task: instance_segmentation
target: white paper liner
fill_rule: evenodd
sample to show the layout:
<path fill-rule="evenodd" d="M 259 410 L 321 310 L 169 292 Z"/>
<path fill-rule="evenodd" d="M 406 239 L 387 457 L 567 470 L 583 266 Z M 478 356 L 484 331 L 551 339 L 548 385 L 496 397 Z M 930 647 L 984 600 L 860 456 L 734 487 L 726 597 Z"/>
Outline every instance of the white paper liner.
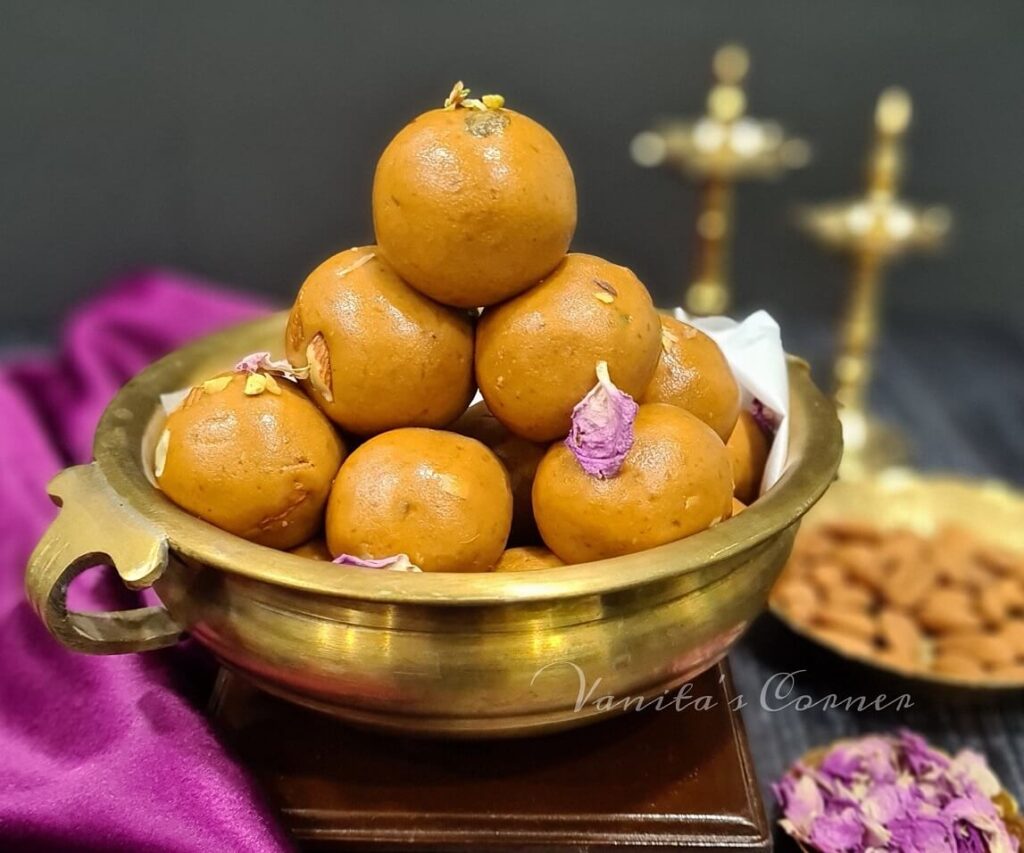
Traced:
<path fill-rule="evenodd" d="M 742 406 L 749 411 L 753 410 L 755 401 L 759 401 L 777 426 L 765 468 L 760 489 L 762 493 L 776 483 L 787 466 L 789 438 L 789 387 L 785 352 L 782 345 L 780 327 L 771 315 L 761 309 L 740 322 L 724 316 L 704 317 L 690 317 L 684 310 L 676 308 L 675 317 L 704 332 L 716 342 L 728 361 L 742 391 Z"/>

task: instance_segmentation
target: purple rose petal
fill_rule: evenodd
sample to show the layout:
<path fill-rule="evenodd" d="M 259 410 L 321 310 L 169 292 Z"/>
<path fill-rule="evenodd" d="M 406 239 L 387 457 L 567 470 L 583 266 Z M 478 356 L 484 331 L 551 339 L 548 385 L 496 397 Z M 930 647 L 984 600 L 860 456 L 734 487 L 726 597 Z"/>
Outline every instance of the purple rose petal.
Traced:
<path fill-rule="evenodd" d="M 780 422 L 780 416 L 775 412 L 767 407 L 761 400 L 754 398 L 751 404 L 751 415 L 762 431 L 768 438 L 772 438 L 778 430 Z"/>
<path fill-rule="evenodd" d="M 342 554 L 332 560 L 333 564 L 375 569 L 385 569 L 393 571 L 418 572 L 422 571 L 419 567 L 414 565 L 405 554 L 400 554 L 378 559 L 367 559 L 345 554 Z"/>
<path fill-rule="evenodd" d="M 630 395 L 618 389 L 610 379 L 607 363 L 602 361 L 596 365 L 597 383 L 573 409 L 571 431 L 564 442 L 586 473 L 603 479 L 617 475 L 634 441 L 633 427 L 639 406 Z"/>
<path fill-rule="evenodd" d="M 286 359 L 276 360 L 272 359 L 270 352 L 262 351 L 252 353 L 244 357 L 235 364 L 234 371 L 251 374 L 259 372 L 275 375 L 294 382 L 301 378 L 303 371 L 294 367 Z"/>
<path fill-rule="evenodd" d="M 1017 853 L 1018 841 L 1009 835 L 992 798 L 1002 788 L 982 756 L 965 749 L 952 759 L 929 745 L 921 736 L 905 730 L 894 737 L 871 736 L 835 744 L 814 768 L 798 761 L 773 788 L 783 813 L 779 823 L 786 832 L 809 848 L 829 853 L 873 853 L 881 850 L 902 853 Z"/>
<path fill-rule="evenodd" d="M 808 841 L 823 853 L 845 853 L 852 850 L 860 850 L 864 848 L 864 830 L 860 814 L 853 808 L 848 808 L 839 813 L 823 815 L 812 825 Z"/>

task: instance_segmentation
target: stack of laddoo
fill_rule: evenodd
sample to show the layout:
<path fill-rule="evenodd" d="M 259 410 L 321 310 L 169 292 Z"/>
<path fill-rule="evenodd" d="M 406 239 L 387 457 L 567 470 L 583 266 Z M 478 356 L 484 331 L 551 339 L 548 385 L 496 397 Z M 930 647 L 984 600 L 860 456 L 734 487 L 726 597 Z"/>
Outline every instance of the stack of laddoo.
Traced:
<path fill-rule="evenodd" d="M 168 418 L 153 459 L 156 483 L 171 500 L 198 517 L 253 542 L 348 566 L 432 572 L 526 571 L 618 556 L 674 541 L 717 524 L 756 497 L 770 438 L 741 406 L 741 392 L 717 344 L 694 327 L 657 312 L 646 288 L 629 269 L 599 257 L 567 252 L 577 224 L 576 191 L 571 166 L 557 140 L 539 123 L 506 107 L 500 95 L 475 99 L 459 82 L 441 107 L 418 116 L 394 137 L 377 163 L 372 200 L 376 244 L 344 250 L 321 263 L 303 282 L 290 313 L 280 359 L 263 352 L 243 357 L 233 369 L 196 385 Z M 469 406 L 478 388 L 483 401 Z"/>

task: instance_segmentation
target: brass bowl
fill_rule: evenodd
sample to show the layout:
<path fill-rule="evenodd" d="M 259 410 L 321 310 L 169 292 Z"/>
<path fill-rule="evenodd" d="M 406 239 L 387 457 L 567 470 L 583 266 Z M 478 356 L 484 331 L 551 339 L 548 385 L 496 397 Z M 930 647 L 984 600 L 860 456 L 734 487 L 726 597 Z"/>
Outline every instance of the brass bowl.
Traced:
<path fill-rule="evenodd" d="M 886 530 L 904 528 L 924 536 L 934 535 L 944 524 L 955 524 L 968 530 L 985 542 L 1011 550 L 1024 552 L 1024 493 L 996 480 L 977 480 L 949 475 L 916 473 L 908 469 L 894 468 L 870 477 L 837 481 L 807 516 L 804 525 L 806 529 L 835 520 L 864 521 Z M 845 658 L 908 681 L 970 691 L 1004 691 L 1024 688 L 1024 681 L 1001 680 L 993 678 L 971 679 L 919 670 L 904 669 L 871 656 L 853 654 L 837 646 L 810 626 L 790 618 L 771 597 L 769 603 L 772 613 L 797 634 Z"/>
<path fill-rule="evenodd" d="M 342 568 L 262 547 L 223 532 L 177 508 L 152 485 L 152 448 L 165 420 L 159 397 L 228 368 L 244 352 L 280 349 L 286 316 L 280 314 L 205 338 L 156 362 L 128 382 L 108 407 L 96 432 L 94 464 L 67 469 L 54 479 L 49 490 L 62 509 L 31 557 L 26 580 L 29 599 L 52 634 L 69 648 L 90 653 L 135 652 L 174 644 L 187 631 L 231 668 L 273 694 L 363 725 L 402 732 L 464 737 L 516 735 L 572 727 L 625 709 L 601 698 L 652 696 L 682 684 L 718 661 L 765 605 L 768 592 L 789 554 L 800 519 L 831 483 L 842 452 L 835 407 L 814 387 L 804 362 L 790 360 L 792 415 L 789 467 L 777 485 L 739 517 L 676 543 L 616 559 L 526 573 L 401 573 Z M 69 612 L 66 607 L 67 584 L 86 567 L 112 564 L 130 589 L 153 586 L 163 606 L 103 614 Z M 581 676 L 594 691 L 577 707 Z"/>

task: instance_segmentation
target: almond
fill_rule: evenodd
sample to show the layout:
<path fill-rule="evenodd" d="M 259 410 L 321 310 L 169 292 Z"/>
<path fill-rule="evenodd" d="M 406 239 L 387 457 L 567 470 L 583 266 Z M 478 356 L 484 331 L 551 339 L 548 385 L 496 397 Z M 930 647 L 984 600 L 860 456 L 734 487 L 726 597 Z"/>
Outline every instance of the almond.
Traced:
<path fill-rule="evenodd" d="M 898 564 L 885 580 L 882 590 L 883 597 L 894 606 L 907 609 L 917 606 L 935 587 L 936 575 L 932 566 L 919 562 L 909 561 Z"/>
<path fill-rule="evenodd" d="M 979 627 L 980 620 L 974 608 L 971 596 L 963 590 L 939 588 L 933 591 L 922 601 L 918 610 L 918 618 L 922 626 L 935 633 L 946 633 L 972 630 Z"/>
<path fill-rule="evenodd" d="M 858 637 L 869 641 L 874 638 L 877 628 L 874 618 L 863 612 L 852 611 L 834 607 L 825 607 L 818 611 L 816 622 L 831 630 Z"/>
<path fill-rule="evenodd" d="M 918 666 L 923 662 L 926 648 L 925 639 L 918 626 L 910 617 L 901 612 L 887 609 L 882 611 L 877 618 L 880 637 L 895 659 L 910 667 Z"/>
<path fill-rule="evenodd" d="M 772 593 L 773 600 L 790 619 L 800 623 L 807 623 L 813 618 L 819 606 L 819 597 L 814 587 L 805 581 L 799 579 L 782 582 L 776 586 Z"/>
<path fill-rule="evenodd" d="M 1017 682 L 1024 682 L 1024 665 L 1018 664 L 1013 664 L 1008 666 L 996 667 L 990 673 L 991 677 L 1001 680 Z"/>
<path fill-rule="evenodd" d="M 306 349 L 306 355 L 309 371 L 309 381 L 326 402 L 333 402 L 333 379 L 330 353 L 324 337 L 322 333 L 317 332 L 312 339 Z"/>
<path fill-rule="evenodd" d="M 985 585 L 980 591 L 978 598 L 978 609 L 988 625 L 995 627 L 1000 626 L 1008 618 L 1011 611 L 1019 611 L 1024 610 L 1024 587 L 1014 578 L 1006 577 Z"/>
<path fill-rule="evenodd" d="M 992 633 L 977 631 L 944 636 L 936 641 L 937 654 L 953 654 L 967 656 L 986 666 L 1007 666 L 1015 661 L 1015 650 L 1005 637 Z"/>
<path fill-rule="evenodd" d="M 837 540 L 846 541 L 856 540 L 860 542 L 874 544 L 879 542 L 883 535 L 881 529 L 870 522 L 852 519 L 835 519 L 824 523 L 823 528 L 826 533 Z"/>
<path fill-rule="evenodd" d="M 1011 620 L 1002 626 L 996 633 L 1002 639 L 1012 648 L 1017 658 L 1024 660 L 1024 622 L 1017 620 Z"/>
<path fill-rule="evenodd" d="M 1024 555 L 997 546 L 985 545 L 979 545 L 977 549 L 977 557 L 980 562 L 999 574 L 1008 575 L 1024 579 Z"/>
<path fill-rule="evenodd" d="M 836 559 L 846 570 L 849 575 L 876 590 L 880 590 L 884 582 L 885 572 L 877 549 L 860 543 L 856 543 L 844 546 L 837 550 L 835 555 Z"/>
<path fill-rule="evenodd" d="M 876 650 L 872 643 L 864 638 L 850 635 L 846 633 L 825 628 L 815 628 L 814 636 L 827 645 L 833 646 L 845 654 L 857 657 L 871 657 L 875 654 Z"/>
<path fill-rule="evenodd" d="M 810 577 L 818 586 L 822 592 L 826 592 L 830 589 L 845 584 L 845 574 L 841 566 L 834 562 L 820 562 L 811 569 L 809 573 Z"/>
<path fill-rule="evenodd" d="M 868 611 L 874 603 L 875 597 L 869 589 L 863 585 L 847 581 L 841 584 L 832 586 L 825 590 L 825 598 L 829 605 L 833 607 L 864 612 Z"/>
<path fill-rule="evenodd" d="M 957 653 L 937 655 L 931 668 L 936 672 L 952 676 L 971 678 L 978 678 L 984 675 L 984 671 L 981 665 L 976 659 Z"/>

